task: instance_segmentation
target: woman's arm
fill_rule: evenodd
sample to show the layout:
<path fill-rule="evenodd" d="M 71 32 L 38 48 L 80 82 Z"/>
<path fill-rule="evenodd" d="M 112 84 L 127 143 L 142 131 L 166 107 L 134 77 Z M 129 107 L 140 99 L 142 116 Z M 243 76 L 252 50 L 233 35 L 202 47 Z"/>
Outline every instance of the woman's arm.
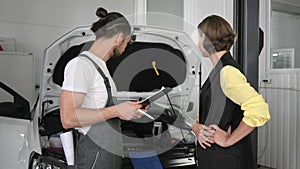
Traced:
<path fill-rule="evenodd" d="M 244 112 L 244 116 L 238 127 L 231 134 L 231 127 L 229 127 L 227 131 L 224 131 L 216 125 L 209 126 L 216 129 L 215 135 L 213 140 L 219 145 L 225 147 L 231 146 L 236 143 L 242 139 L 250 133 L 257 127 L 264 125 L 270 118 L 270 116 L 267 103 L 264 100 L 262 96 L 258 94 L 254 88 L 248 83 L 246 77 L 236 68 L 232 66 L 226 66 L 221 70 L 220 77 L 220 81 L 222 90 L 226 96 L 235 103 L 241 106 L 241 108 Z"/>
<path fill-rule="evenodd" d="M 241 121 L 238 127 L 231 133 L 231 126 L 228 128 L 227 132 L 221 129 L 216 125 L 211 125 L 208 127 L 216 129 L 216 131 L 213 139 L 215 143 L 223 147 L 228 147 L 235 144 L 236 143 L 245 137 L 252 132 L 255 128 L 255 127 L 248 126 L 245 122 Z"/>
<path fill-rule="evenodd" d="M 263 125 L 270 119 L 270 115 L 268 105 L 264 100 L 262 96 L 248 83 L 246 77 L 236 68 L 232 66 L 225 66 L 220 73 L 220 81 L 222 90 L 227 97 L 235 103 L 241 106 L 241 108 L 244 112 L 243 122 L 247 124 L 248 126 L 253 127 L 258 127 Z"/>
<path fill-rule="evenodd" d="M 206 146 L 211 147 L 211 143 L 212 144 L 214 143 L 213 139 L 214 131 L 208 129 L 210 128 L 202 124 L 199 124 L 197 121 L 193 123 L 192 127 L 192 131 L 194 132 L 197 139 L 200 145 L 203 149 L 206 149 Z"/>

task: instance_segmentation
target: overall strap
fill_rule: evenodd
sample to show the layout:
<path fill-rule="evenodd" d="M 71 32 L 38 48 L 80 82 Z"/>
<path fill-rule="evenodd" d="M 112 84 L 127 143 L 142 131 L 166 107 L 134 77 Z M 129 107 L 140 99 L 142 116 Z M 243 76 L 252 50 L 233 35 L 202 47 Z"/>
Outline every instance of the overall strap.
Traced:
<path fill-rule="evenodd" d="M 93 143 L 97 145 L 96 149 L 98 150 L 100 148 L 105 150 L 101 150 L 100 154 L 103 155 L 103 152 L 108 152 L 108 150 L 112 151 L 114 154 L 118 154 L 118 155 L 122 154 L 123 147 L 122 146 L 121 127 L 120 119 L 118 118 L 114 118 L 110 119 L 104 121 L 106 122 L 95 123 L 97 124 L 92 125 L 88 132 L 86 133 L 87 137 L 83 137 L 81 138 L 83 139 L 88 137 L 91 138 Z M 113 106 L 114 102 L 112 97 L 111 88 L 109 81 L 109 80 L 105 75 L 99 66 L 90 58 L 86 55 L 80 54 L 79 56 L 85 57 L 89 59 L 94 65 L 99 73 L 103 77 L 107 92 L 108 96 L 107 101 L 105 107 Z M 97 165 L 96 166 L 95 168 L 104 168 Z M 116 168 L 114 167 L 108 166 L 110 167 L 103 167 L 106 168 Z M 114 165 L 114 162 L 110 163 Z"/>
<path fill-rule="evenodd" d="M 111 87 L 109 81 L 109 80 L 106 76 L 102 70 L 95 61 L 94 62 L 91 58 L 84 54 L 82 54 L 78 55 L 86 58 L 87 58 L 93 63 L 97 70 L 100 74 L 104 80 L 105 85 L 107 90 L 108 97 L 106 107 L 109 103 L 110 105 L 111 99 L 112 101 Z"/>

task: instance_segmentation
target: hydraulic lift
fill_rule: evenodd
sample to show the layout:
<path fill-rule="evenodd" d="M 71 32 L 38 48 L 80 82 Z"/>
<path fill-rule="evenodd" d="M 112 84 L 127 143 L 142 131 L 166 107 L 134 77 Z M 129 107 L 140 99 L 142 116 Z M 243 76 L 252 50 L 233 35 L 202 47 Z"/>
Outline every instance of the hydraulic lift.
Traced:
<path fill-rule="evenodd" d="M 261 51 L 263 47 L 263 31 L 259 27 L 259 0 L 234 0 L 234 26 L 233 24 L 234 29 L 238 35 L 238 39 L 233 49 L 233 55 L 240 65 L 241 65 L 246 76 L 251 85 L 258 91 L 259 56 Z M 252 139 L 254 166 L 257 166 L 257 139 L 258 141 L 257 132 L 256 128 L 251 134 L 251 139 Z"/>

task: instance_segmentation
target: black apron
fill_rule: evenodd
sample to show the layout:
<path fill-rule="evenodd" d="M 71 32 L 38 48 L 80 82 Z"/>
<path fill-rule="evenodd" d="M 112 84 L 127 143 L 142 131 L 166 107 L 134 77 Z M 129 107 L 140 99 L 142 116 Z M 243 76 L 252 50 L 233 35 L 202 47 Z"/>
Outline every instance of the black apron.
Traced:
<path fill-rule="evenodd" d="M 227 65 L 230 65 L 238 69 L 242 72 L 242 70 L 238 64 L 234 60 L 229 52 L 222 57 L 210 74 L 208 78 L 201 89 L 200 96 L 200 103 L 199 122 L 206 125 L 217 124 L 222 130 L 227 131 L 230 125 L 233 131 L 237 128 L 243 117 L 243 112 L 240 106 L 236 104 L 226 97 L 221 88 L 220 81 L 220 72 L 223 67 Z M 253 169 L 253 156 L 252 152 L 250 134 L 235 144 L 229 147 L 224 148 L 214 144 L 210 147 L 206 147 L 206 150 L 201 147 L 197 141 L 197 152 L 198 168 L 201 169 Z"/>
<path fill-rule="evenodd" d="M 122 157 L 121 158 L 123 146 L 122 145 L 122 138 L 120 124 L 120 119 L 114 118 L 92 125 L 90 129 L 86 135 L 80 134 L 77 140 L 77 145 L 75 151 L 76 151 L 75 156 L 75 168 L 78 169 L 121 169 Z M 107 92 L 108 96 L 107 102 L 105 107 L 113 106 L 114 104 L 111 92 L 111 87 L 108 79 L 103 72 L 99 66 L 91 59 L 87 56 L 81 54 L 81 56 L 88 58 L 95 66 L 102 77 L 103 77 Z"/>

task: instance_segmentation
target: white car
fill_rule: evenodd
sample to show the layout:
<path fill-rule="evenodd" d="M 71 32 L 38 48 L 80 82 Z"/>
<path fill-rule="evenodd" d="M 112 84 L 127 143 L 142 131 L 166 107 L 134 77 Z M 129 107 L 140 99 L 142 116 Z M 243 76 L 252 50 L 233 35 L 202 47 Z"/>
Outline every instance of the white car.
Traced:
<path fill-rule="evenodd" d="M 190 126 L 198 112 L 200 53 L 196 45 L 187 34 L 174 30 L 145 26 L 133 26 L 132 42 L 119 59 L 113 59 L 106 62 L 116 84 L 118 92 L 114 102 L 120 102 L 126 100 L 136 100 L 147 97 L 163 86 L 172 88 L 172 91 L 152 104 L 148 112 L 156 120 L 152 120 L 145 116 L 139 120 L 122 122 L 124 157 L 123 168 L 132 168 L 128 155 L 129 151 L 155 150 L 163 166 L 168 167 L 186 166 L 195 164 L 194 157 L 194 142 L 195 138 L 190 131 Z M 87 26 L 76 28 L 65 34 L 53 43 L 45 50 L 45 54 L 39 96 L 39 100 L 34 108 L 30 113 L 28 102 L 4 84 L 0 83 L 2 89 L 15 97 L 14 102 L 8 103 L 0 103 L 0 168 L 23 169 L 66 168 L 66 160 L 63 152 L 49 147 L 49 138 L 55 134 L 64 132 L 59 119 L 59 99 L 63 77 L 64 67 L 69 60 L 75 57 L 83 50 L 87 49 L 90 42 L 94 40 L 94 35 Z"/>

